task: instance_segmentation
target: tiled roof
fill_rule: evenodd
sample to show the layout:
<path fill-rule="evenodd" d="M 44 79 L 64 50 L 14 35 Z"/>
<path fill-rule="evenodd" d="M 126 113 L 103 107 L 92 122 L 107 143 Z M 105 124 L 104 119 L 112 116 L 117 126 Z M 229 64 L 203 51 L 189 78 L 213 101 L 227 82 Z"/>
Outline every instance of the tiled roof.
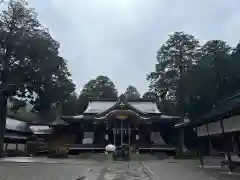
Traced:
<path fill-rule="evenodd" d="M 16 133 L 5 133 L 4 136 L 4 138 L 10 139 L 14 139 L 25 140 L 27 139 L 27 137 L 23 135 L 20 135 Z"/>
<path fill-rule="evenodd" d="M 44 125 L 46 126 L 40 125 L 41 126 L 37 125 L 31 125 L 30 127 L 33 133 L 36 134 L 50 134 L 52 132 L 52 128 L 49 128 L 51 127 Z"/>
<path fill-rule="evenodd" d="M 234 114 L 231 113 L 235 110 L 233 109 L 240 107 L 240 94 L 236 94 L 236 95 L 229 98 L 220 102 L 213 106 L 213 108 L 208 112 L 204 115 L 198 119 L 186 125 L 187 126 L 191 125 L 194 126 L 202 125 L 203 124 L 212 122 L 216 121 L 220 121 L 220 120 L 229 116 L 233 116 Z"/>
<path fill-rule="evenodd" d="M 134 108 L 138 109 L 143 112 L 148 113 L 160 113 L 160 111 L 159 111 L 155 102 L 130 102 L 128 103 L 134 107 Z"/>
<path fill-rule="evenodd" d="M 32 132 L 27 123 L 22 121 L 20 121 L 16 119 L 8 118 L 7 116 L 6 121 L 6 130 L 10 130 L 22 132 Z"/>
<path fill-rule="evenodd" d="M 113 106 L 115 106 L 113 105 L 117 102 L 111 101 L 93 101 L 89 102 L 88 106 L 85 112 L 86 113 L 100 113 L 108 109 Z"/>
<path fill-rule="evenodd" d="M 88 106 L 85 112 L 83 113 L 100 113 L 105 111 L 116 104 L 117 101 L 91 101 Z M 145 113 L 160 113 L 160 112 L 157 107 L 156 103 L 152 102 L 144 102 L 138 101 L 140 102 L 135 101 L 133 102 L 127 102 L 135 108 Z"/>

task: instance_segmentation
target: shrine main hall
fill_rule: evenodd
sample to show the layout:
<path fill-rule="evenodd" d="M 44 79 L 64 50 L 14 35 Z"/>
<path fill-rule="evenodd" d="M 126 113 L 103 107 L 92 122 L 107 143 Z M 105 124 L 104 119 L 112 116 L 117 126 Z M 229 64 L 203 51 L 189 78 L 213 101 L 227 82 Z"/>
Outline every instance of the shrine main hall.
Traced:
<path fill-rule="evenodd" d="M 179 117 L 168 116 L 163 114 L 158 108 L 156 102 L 141 100 L 128 101 L 123 94 L 116 100 L 98 100 L 90 101 L 84 113 L 76 116 L 62 116 L 61 119 L 55 121 L 51 126 L 52 129 L 62 129 L 62 132 L 74 135 L 74 141 L 70 146 L 70 150 L 86 151 L 87 150 L 95 151 L 100 150 L 104 150 L 104 148 L 109 142 L 117 146 L 126 145 L 137 150 L 137 152 L 142 151 L 174 151 L 179 141 L 179 132 L 173 126 L 180 121 Z"/>

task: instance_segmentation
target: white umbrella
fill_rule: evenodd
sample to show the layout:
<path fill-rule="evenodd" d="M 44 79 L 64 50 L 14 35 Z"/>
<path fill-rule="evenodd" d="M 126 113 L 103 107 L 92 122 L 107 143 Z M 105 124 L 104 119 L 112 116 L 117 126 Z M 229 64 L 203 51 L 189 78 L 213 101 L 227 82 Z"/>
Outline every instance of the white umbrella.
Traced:
<path fill-rule="evenodd" d="M 108 144 L 105 148 L 106 151 L 110 152 L 114 152 L 116 150 L 116 146 L 112 144 Z"/>

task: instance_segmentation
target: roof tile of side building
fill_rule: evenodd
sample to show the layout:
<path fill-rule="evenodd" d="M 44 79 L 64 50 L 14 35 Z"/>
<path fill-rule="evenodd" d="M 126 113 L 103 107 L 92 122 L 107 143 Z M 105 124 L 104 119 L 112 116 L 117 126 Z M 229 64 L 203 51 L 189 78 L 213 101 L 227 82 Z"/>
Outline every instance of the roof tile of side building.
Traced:
<path fill-rule="evenodd" d="M 8 118 L 7 116 L 6 121 L 6 130 L 9 130 L 23 132 L 32 132 L 27 123 L 22 121 L 20 121 L 16 119 Z"/>
<path fill-rule="evenodd" d="M 105 111 L 113 106 L 118 102 L 116 101 L 91 101 L 88 106 L 85 112 L 83 113 L 100 113 Z M 133 101 L 134 102 L 129 101 L 128 103 L 134 107 L 135 108 L 145 113 L 160 113 L 155 102 L 149 102 Z"/>
<path fill-rule="evenodd" d="M 233 96 L 216 103 L 210 111 L 209 111 L 205 114 L 194 121 L 189 122 L 191 123 L 186 123 L 182 126 L 200 126 L 200 125 L 212 122 L 219 121 L 230 116 L 234 116 L 235 114 L 239 114 L 239 111 L 236 112 L 238 113 L 233 112 L 237 109 L 236 108 L 240 107 L 240 93 L 237 94 Z"/>

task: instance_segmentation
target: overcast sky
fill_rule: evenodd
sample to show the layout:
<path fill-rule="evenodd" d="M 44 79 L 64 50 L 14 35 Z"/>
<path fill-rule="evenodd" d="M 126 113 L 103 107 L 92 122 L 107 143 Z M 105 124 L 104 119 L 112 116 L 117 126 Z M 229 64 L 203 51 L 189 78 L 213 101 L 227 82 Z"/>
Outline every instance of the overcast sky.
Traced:
<path fill-rule="evenodd" d="M 136 86 L 141 94 L 148 90 L 148 83 L 146 80 L 146 74 L 153 70 L 156 60 L 156 52 L 169 35 L 175 31 L 183 31 L 195 35 L 202 43 L 207 40 L 216 39 L 221 39 L 227 41 L 230 45 L 235 46 L 239 39 L 240 27 L 240 0 L 29 0 L 29 7 L 34 7 L 39 14 L 39 18 L 42 24 L 48 27 L 53 37 L 61 43 L 60 54 L 68 60 L 68 66 L 73 79 L 77 86 L 76 91 L 79 93 L 84 84 L 91 79 L 99 75 L 107 75 L 115 84 L 120 93 L 125 91 L 126 87 L 130 84 Z"/>

